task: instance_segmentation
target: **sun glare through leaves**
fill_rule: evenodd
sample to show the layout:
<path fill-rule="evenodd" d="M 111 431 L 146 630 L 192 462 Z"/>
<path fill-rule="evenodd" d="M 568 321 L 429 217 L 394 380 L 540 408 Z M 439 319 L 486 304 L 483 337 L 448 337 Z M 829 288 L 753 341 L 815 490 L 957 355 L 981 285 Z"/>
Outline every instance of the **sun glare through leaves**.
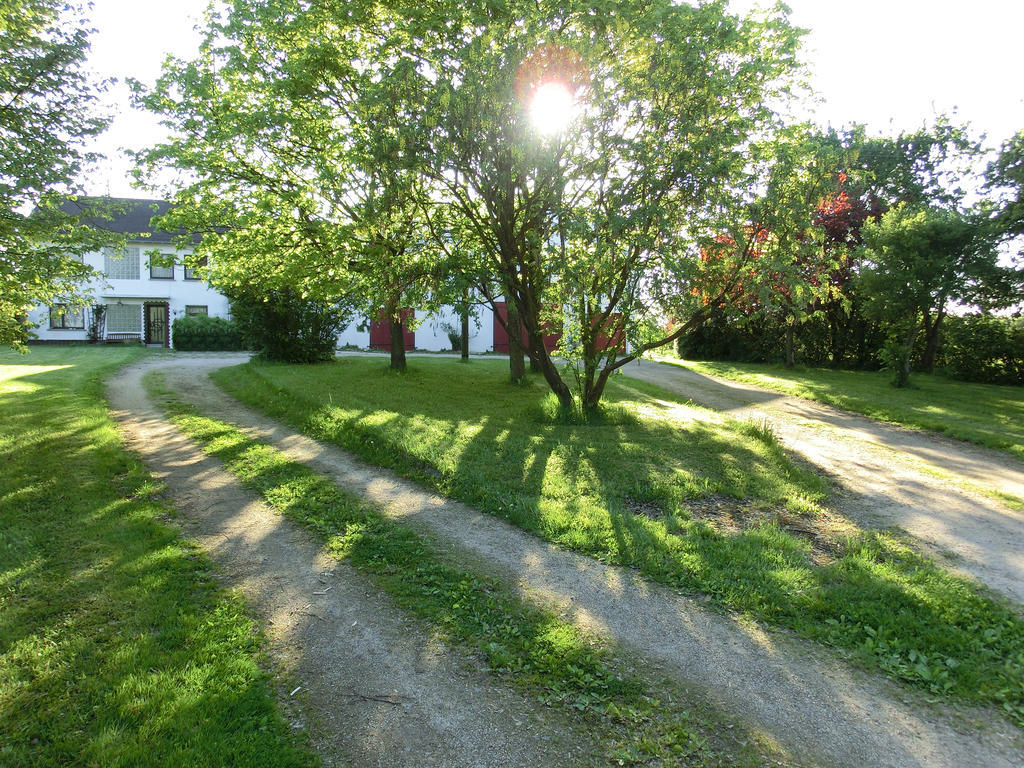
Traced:
<path fill-rule="evenodd" d="M 536 88 L 530 107 L 530 118 L 535 128 L 544 135 L 552 135 L 560 133 L 566 128 L 573 118 L 575 110 L 575 100 L 573 95 L 563 83 L 556 81 L 552 81 L 543 84 Z"/>

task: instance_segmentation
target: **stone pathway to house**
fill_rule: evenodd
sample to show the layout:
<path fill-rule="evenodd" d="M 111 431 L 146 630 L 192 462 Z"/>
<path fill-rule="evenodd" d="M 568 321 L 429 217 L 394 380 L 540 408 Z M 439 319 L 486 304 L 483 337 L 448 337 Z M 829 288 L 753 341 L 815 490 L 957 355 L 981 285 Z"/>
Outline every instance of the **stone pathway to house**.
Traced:
<path fill-rule="evenodd" d="M 304 534 L 234 491 L 225 497 L 214 492 L 232 483 L 212 460 L 204 458 L 166 422 L 142 394 L 141 377 L 146 368 L 165 367 L 169 385 L 208 414 L 231 422 L 378 504 L 383 512 L 425 532 L 457 558 L 515 585 L 529 598 L 553 608 L 586 629 L 612 639 L 791 753 L 793 764 L 835 766 L 1016 768 L 1024 763 L 1024 737 L 997 712 L 931 707 L 918 695 L 880 677 L 848 668 L 822 648 L 708 609 L 700 600 L 682 597 L 631 572 L 555 548 L 503 522 L 436 495 L 381 469 L 364 465 L 333 446 L 314 442 L 240 405 L 213 385 L 206 373 L 238 359 L 182 355 L 124 369 L 108 388 L 111 405 L 132 444 L 168 485 L 193 534 L 223 567 L 227 581 L 242 588 L 269 635 L 273 652 L 307 692 L 320 743 L 333 733 L 363 765 L 447 765 L 464 767 L 498 765 L 573 765 L 572 734 L 539 718 L 531 704 L 493 686 L 459 660 L 459 653 L 428 641 L 353 572 L 322 557 Z M 358 694 L 391 694 L 400 706 L 367 701 Z"/>
<path fill-rule="evenodd" d="M 644 361 L 624 367 L 625 374 L 654 384 L 734 418 L 769 422 L 782 444 L 834 481 L 833 505 L 843 514 L 866 527 L 900 527 L 942 564 L 980 582 L 1024 605 L 1024 515 L 977 491 L 980 487 L 1024 498 L 1024 465 L 1008 455 L 931 433 L 901 428 L 814 402 L 702 374 L 675 365 Z"/>

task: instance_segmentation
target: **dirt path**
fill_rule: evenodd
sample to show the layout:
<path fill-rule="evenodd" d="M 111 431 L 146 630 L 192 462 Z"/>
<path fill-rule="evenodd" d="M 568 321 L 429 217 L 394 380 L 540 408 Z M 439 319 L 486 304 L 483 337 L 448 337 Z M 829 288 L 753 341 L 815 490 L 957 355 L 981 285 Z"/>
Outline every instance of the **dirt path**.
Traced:
<path fill-rule="evenodd" d="M 972 489 L 971 485 L 1024 497 L 1024 465 L 1004 454 L 937 435 L 895 427 L 817 403 L 694 372 L 679 366 L 645 361 L 624 368 L 626 375 L 647 381 L 735 418 L 769 422 L 784 445 L 830 476 L 839 489 L 834 500 L 839 511 L 862 524 L 875 527 L 898 526 L 920 542 L 944 564 L 1024 604 L 1024 515 Z"/>
<path fill-rule="evenodd" d="M 223 581 L 243 594 L 268 638 L 270 655 L 290 684 L 280 695 L 308 726 L 312 741 L 325 766 L 349 765 L 400 768 L 424 766 L 518 768 L 522 766 L 574 766 L 584 762 L 593 746 L 586 733 L 576 733 L 533 701 L 495 683 L 489 675 L 476 669 L 474 660 L 431 637 L 418 622 L 408 619 L 361 575 L 323 554 L 307 533 L 265 507 L 159 414 L 146 399 L 140 380 L 146 364 L 126 369 L 108 385 L 108 400 L 133 449 L 139 452 L 154 474 L 165 481 L 187 536 L 196 540 L 215 562 Z M 185 379 L 204 377 L 209 358 L 158 361 L 157 365 L 175 365 Z"/>
<path fill-rule="evenodd" d="M 681 680 L 761 734 L 789 750 L 795 763 L 834 766 L 880 766 L 898 768 L 981 765 L 997 768 L 1024 765 L 1024 738 L 998 715 L 972 710 L 950 714 L 937 712 L 894 683 L 847 668 L 822 649 L 708 610 L 702 603 L 640 579 L 633 572 L 556 549 L 496 519 L 437 496 L 377 468 L 365 466 L 333 446 L 317 443 L 243 407 L 216 388 L 205 374 L 222 363 L 212 358 L 156 362 L 168 368 L 168 383 L 209 413 L 243 426 L 252 434 L 376 502 L 386 513 L 420 529 L 461 557 L 519 587 L 528 597 L 555 608 L 581 626 L 611 638 L 648 659 L 665 674 Z M 142 367 L 126 369 L 112 386 L 111 399 L 133 433 L 141 426 L 161 429 L 161 420 L 138 396 Z M 339 621 L 339 641 L 362 643 L 362 638 L 344 635 L 345 618 Z M 533 760 L 524 752 L 519 757 L 519 765 L 552 764 Z M 472 761 L 451 765 L 485 765 Z M 312 602 L 299 590 L 303 604 Z"/>

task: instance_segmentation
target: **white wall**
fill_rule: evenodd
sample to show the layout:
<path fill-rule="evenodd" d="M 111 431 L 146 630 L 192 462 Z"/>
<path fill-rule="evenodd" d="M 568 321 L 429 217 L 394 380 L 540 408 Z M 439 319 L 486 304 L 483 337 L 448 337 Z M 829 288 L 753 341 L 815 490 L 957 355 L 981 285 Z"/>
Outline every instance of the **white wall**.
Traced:
<path fill-rule="evenodd" d="M 369 347 L 369 324 L 365 317 L 355 315 L 350 321 L 348 325 L 338 336 L 337 347 L 354 346 L 364 350 Z M 364 330 L 359 330 L 361 326 Z"/>
<path fill-rule="evenodd" d="M 437 314 L 430 314 L 417 310 L 416 316 L 420 323 L 416 331 L 416 348 L 431 351 L 453 351 L 447 333 L 446 326 L 454 328 L 457 332 L 461 330 L 461 319 L 453 307 L 445 306 Z M 490 309 L 481 309 L 476 317 L 471 316 L 469 326 L 469 344 L 470 352 L 476 354 L 487 352 L 493 349 L 493 329 Z"/>
<path fill-rule="evenodd" d="M 150 301 L 165 301 L 169 304 L 170 322 L 184 315 L 188 305 L 207 306 L 209 316 L 229 317 L 228 299 L 204 282 L 184 279 L 184 266 L 180 263 L 188 251 L 178 251 L 170 244 L 162 245 L 139 241 L 128 244 L 139 249 L 139 279 L 106 279 L 95 281 L 91 288 L 95 303 L 137 306 L 141 318 L 143 303 Z M 432 315 L 417 309 L 416 314 L 419 325 L 415 331 L 415 345 L 417 349 L 432 351 L 452 351 L 444 325 L 460 330 L 460 319 L 453 307 L 445 307 L 439 312 Z M 470 352 L 476 354 L 493 351 L 493 320 L 489 307 L 477 307 L 477 316 L 470 319 Z M 83 340 L 87 339 L 88 317 L 86 313 L 83 329 L 49 329 L 49 307 L 37 307 L 30 315 L 30 321 L 39 324 L 34 333 L 40 340 Z M 365 349 L 369 347 L 369 321 L 357 315 L 338 336 L 338 347 L 349 345 Z M 175 256 L 178 263 L 173 267 L 173 280 L 150 277 L 148 250 Z M 102 273 L 105 269 L 105 258 L 102 252 L 86 254 L 85 262 Z"/>
<path fill-rule="evenodd" d="M 420 324 L 415 330 L 415 348 L 420 350 L 435 351 L 451 351 L 451 344 L 444 326 L 448 324 L 457 330 L 461 328 L 460 319 L 456 311 L 451 307 L 445 306 L 439 313 L 431 314 L 417 309 L 415 315 Z M 478 317 L 470 319 L 470 352 L 476 354 L 487 352 L 493 350 L 493 333 L 492 314 L 489 308 L 479 308 Z M 356 316 L 338 337 L 338 347 L 350 345 L 365 349 L 370 346 L 369 322 L 363 316 Z"/>

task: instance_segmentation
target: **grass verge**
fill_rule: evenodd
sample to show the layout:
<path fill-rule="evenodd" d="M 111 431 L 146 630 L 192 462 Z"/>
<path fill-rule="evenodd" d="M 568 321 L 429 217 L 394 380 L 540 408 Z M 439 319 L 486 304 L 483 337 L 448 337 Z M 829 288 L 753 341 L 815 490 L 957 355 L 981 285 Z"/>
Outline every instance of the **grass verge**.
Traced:
<path fill-rule="evenodd" d="M 373 358 L 349 358 L 319 366 L 249 365 L 219 372 L 217 382 L 235 396 L 315 437 L 332 441 L 376 464 L 385 465 L 561 545 L 614 563 L 635 567 L 653 579 L 712 597 L 717 603 L 820 642 L 848 650 L 855 659 L 936 695 L 1003 707 L 1018 724 L 1024 724 L 1024 624 L 1010 608 L 934 565 L 885 532 L 856 530 L 850 523 L 823 553 L 814 527 L 825 514 L 816 504 L 823 497 L 822 482 L 790 463 L 770 434 L 757 425 L 723 422 L 711 413 L 687 407 L 652 386 L 615 383 L 603 423 L 584 425 L 558 423 L 543 386 L 508 386 L 502 362 L 476 361 L 469 366 L 446 360 L 418 359 L 405 375 L 393 375 Z"/>
<path fill-rule="evenodd" d="M 0 706 L 0 763 L 4 766 L 241 766 L 306 767 L 317 763 L 280 717 L 262 662 L 260 638 L 241 601 L 225 593 L 211 579 L 208 562 L 161 520 L 174 512 L 159 500 L 160 487 L 133 455 L 125 451 L 105 408 L 101 380 L 143 353 L 140 349 L 35 349 L 27 356 L 0 352 Z"/>
<path fill-rule="evenodd" d="M 871 418 L 917 429 L 942 433 L 951 437 L 1002 451 L 1024 461 L 1024 388 L 961 382 L 934 375 L 917 374 L 911 377 L 911 388 L 897 389 L 891 385 L 891 375 L 885 372 L 870 372 L 798 367 L 788 370 L 779 365 L 681 361 L 665 358 L 660 362 L 684 366 L 695 371 L 758 386 L 834 406 L 865 415 Z"/>
<path fill-rule="evenodd" d="M 741 733 L 732 735 L 707 713 L 675 700 L 668 686 L 655 690 L 632 675 L 608 648 L 551 613 L 525 603 L 500 583 L 448 563 L 409 528 L 386 519 L 358 497 L 267 445 L 249 438 L 232 425 L 200 414 L 163 387 L 159 374 L 150 374 L 145 383 L 177 426 L 276 511 L 306 527 L 320 539 L 333 556 L 374 577 L 375 581 L 400 607 L 425 620 L 448 639 L 480 655 L 488 671 L 594 729 L 605 751 L 600 764 L 625 765 L 761 765 L 766 753 L 779 757 L 775 749 L 762 745 L 760 753 L 747 741 L 755 737 Z"/>

